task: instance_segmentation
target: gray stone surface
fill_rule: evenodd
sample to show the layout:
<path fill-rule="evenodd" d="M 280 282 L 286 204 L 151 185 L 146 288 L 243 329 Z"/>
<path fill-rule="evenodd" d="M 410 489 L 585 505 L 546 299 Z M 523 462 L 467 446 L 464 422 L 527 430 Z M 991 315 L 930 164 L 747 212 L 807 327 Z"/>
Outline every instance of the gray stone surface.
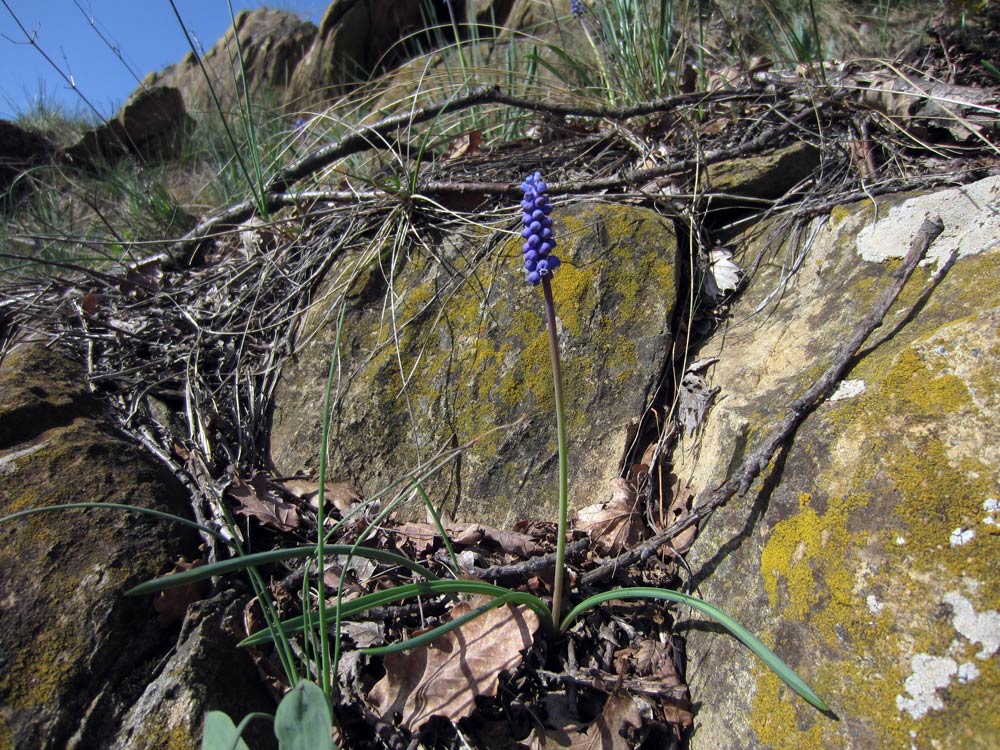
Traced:
<path fill-rule="evenodd" d="M 1000 320 L 1000 253 L 990 232 L 962 239 L 962 246 L 982 246 L 984 252 L 962 256 L 942 278 L 935 264 L 919 268 L 885 322 L 863 349 L 838 399 L 823 404 L 809 417 L 760 483 L 710 519 L 688 556 L 700 594 L 743 622 L 814 686 L 841 719 L 833 722 L 797 698 L 740 645 L 696 617 L 688 622 L 689 683 L 700 704 L 693 750 L 725 748 L 988 748 L 1000 744 L 995 698 L 1000 689 L 1000 590 L 995 583 L 1000 560 L 997 462 L 1000 457 L 1000 372 L 997 361 Z M 888 283 L 906 236 L 882 245 L 884 264 L 858 258 L 858 236 L 877 221 L 869 203 L 840 207 L 804 234 L 809 246 L 787 243 L 787 227 L 776 223 L 756 228 L 741 257 L 745 264 L 762 261 L 725 324 L 698 353 L 699 357 L 718 356 L 708 382 L 722 389 L 697 443 L 682 443 L 675 456 L 677 475 L 698 489 L 715 486 L 828 364 L 831 354 Z M 892 217 L 908 206 L 921 206 L 912 226 L 937 209 L 947 227 L 969 229 L 965 213 L 950 191 L 921 200 L 879 199 L 877 217 Z M 969 196 L 993 189 L 994 180 L 966 187 Z"/>

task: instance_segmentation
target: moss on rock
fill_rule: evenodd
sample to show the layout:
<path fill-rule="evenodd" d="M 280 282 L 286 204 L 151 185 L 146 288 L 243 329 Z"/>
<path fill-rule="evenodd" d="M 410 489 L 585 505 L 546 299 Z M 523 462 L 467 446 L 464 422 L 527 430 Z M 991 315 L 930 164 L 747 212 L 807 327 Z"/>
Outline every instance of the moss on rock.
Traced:
<path fill-rule="evenodd" d="M 113 739 L 114 725 L 141 690 L 141 674 L 147 673 L 171 645 L 173 633 L 159 624 L 150 601 L 123 597 L 128 586 L 159 574 L 181 553 L 192 557 L 198 541 L 194 532 L 120 510 L 64 510 L 34 515 L 0 525 L 0 633 L 0 747 L 64 748 L 73 736 L 77 747 L 102 747 Z M 0 424 L 18 425 L 4 431 L 0 448 L 0 515 L 43 506 L 58 506 L 73 502 L 114 502 L 158 509 L 185 515 L 187 494 L 170 473 L 152 461 L 98 418 L 99 407 L 84 389 L 82 368 L 37 344 L 17 350 L 0 366 Z"/>
<path fill-rule="evenodd" d="M 333 474 L 350 477 L 368 495 L 405 476 L 444 449 L 468 445 L 459 459 L 425 482 L 431 498 L 455 516 L 507 527 L 517 518 L 553 515 L 556 505 L 556 451 L 550 359 L 541 293 L 523 282 L 518 237 L 511 236 L 474 251 L 446 239 L 443 246 L 444 263 L 413 252 L 392 277 L 392 310 L 381 299 L 354 305 L 348 315 L 344 368 L 348 375 L 333 428 Z M 676 297 L 676 241 L 671 223 L 646 209 L 594 204 L 557 209 L 554 217 L 563 261 L 553 284 L 560 335 L 569 424 L 571 502 L 589 502 L 617 472 L 631 420 L 640 418 L 670 345 L 669 328 Z M 318 333 L 298 364 L 287 368 L 277 398 L 272 452 L 283 472 L 314 468 L 318 444 L 320 394 L 333 335 L 309 318 L 303 326 Z"/>

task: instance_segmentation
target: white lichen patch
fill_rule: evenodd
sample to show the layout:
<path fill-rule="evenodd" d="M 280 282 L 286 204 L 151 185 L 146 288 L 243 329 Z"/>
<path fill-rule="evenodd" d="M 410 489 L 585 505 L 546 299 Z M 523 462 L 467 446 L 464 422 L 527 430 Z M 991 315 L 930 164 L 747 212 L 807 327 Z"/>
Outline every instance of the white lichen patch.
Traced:
<path fill-rule="evenodd" d="M 958 680 L 961 684 L 966 684 L 973 681 L 979 677 L 980 673 L 978 667 L 973 662 L 967 662 L 959 665 L 957 674 Z"/>
<path fill-rule="evenodd" d="M 869 594 L 866 599 L 867 607 L 872 614 L 879 614 L 884 608 L 884 603 L 878 601 L 878 599 L 873 595 Z"/>
<path fill-rule="evenodd" d="M 952 547 L 963 546 L 972 541 L 975 537 L 975 530 L 960 527 L 953 530 L 950 535 L 949 542 Z"/>
<path fill-rule="evenodd" d="M 949 592 L 943 597 L 943 601 L 951 606 L 953 613 L 953 624 L 957 632 L 973 643 L 979 643 L 982 647 L 976 657 L 984 660 L 1000 650 L 1000 613 L 992 610 L 977 613 L 970 601 L 957 592 Z"/>
<path fill-rule="evenodd" d="M 961 685 L 977 680 L 980 674 L 978 666 L 972 662 L 964 662 L 960 665 L 953 658 L 926 654 L 916 654 L 911 661 L 911 674 L 904 682 L 905 693 L 896 696 L 898 710 L 908 712 L 913 719 L 922 719 L 928 712 L 944 708 L 944 701 L 938 691 L 946 689 L 955 676 Z M 1000 649 L 1000 613 L 992 610 L 977 613 L 969 600 L 957 592 L 949 592 L 943 598 L 943 602 L 951 606 L 953 626 L 958 633 L 970 642 L 981 644 L 982 648 L 975 656 L 979 659 L 987 659 Z M 951 642 L 950 653 L 959 653 L 962 648 L 961 642 L 956 639 Z"/>
<path fill-rule="evenodd" d="M 904 257 L 924 217 L 940 216 L 946 228 L 929 249 L 924 263 L 935 263 L 939 267 L 955 251 L 959 257 L 987 252 L 1000 246 L 1000 214 L 993 208 L 1000 200 L 1000 176 L 994 176 L 963 186 L 909 199 L 891 208 L 886 216 L 861 230 L 857 235 L 857 253 L 866 260 L 879 263 L 891 258 Z"/>
<path fill-rule="evenodd" d="M 983 503 L 982 508 L 985 514 L 983 518 L 982 523 L 988 526 L 997 526 L 998 524 L 996 517 L 999 512 L 1000 514 L 1000 501 L 992 497 L 986 499 Z"/>
<path fill-rule="evenodd" d="M 908 712 L 913 719 L 921 719 L 930 711 L 943 709 L 944 703 L 938 691 L 946 688 L 958 670 L 958 664 L 951 658 L 934 656 L 927 654 L 916 654 L 911 661 L 912 674 L 906 678 L 904 685 L 907 695 L 896 695 L 896 701 L 898 710 Z"/>
<path fill-rule="evenodd" d="M 839 383 L 836 389 L 828 399 L 832 402 L 853 398 L 864 393 L 866 389 L 866 384 L 864 380 L 860 379 L 854 379 L 850 380 L 844 380 Z"/>

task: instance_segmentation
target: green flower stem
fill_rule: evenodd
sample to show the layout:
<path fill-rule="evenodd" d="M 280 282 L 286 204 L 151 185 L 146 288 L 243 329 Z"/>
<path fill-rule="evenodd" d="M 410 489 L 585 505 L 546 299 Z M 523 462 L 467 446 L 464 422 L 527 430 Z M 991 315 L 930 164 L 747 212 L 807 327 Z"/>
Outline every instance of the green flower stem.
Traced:
<path fill-rule="evenodd" d="M 325 604 L 325 548 L 326 538 L 325 531 L 326 475 L 329 441 L 329 432 L 333 401 L 332 393 L 335 377 L 340 365 L 339 354 L 340 343 L 347 306 L 345 300 L 341 307 L 325 391 L 321 445 L 319 460 L 318 492 L 316 517 L 317 531 L 316 557 L 317 571 L 317 597 L 319 604 L 319 625 L 320 653 L 319 676 L 323 692 L 329 699 L 332 694 L 332 670 L 330 654 L 327 615 Z M 339 646 L 339 627 L 337 633 L 337 646 Z"/>
<path fill-rule="evenodd" d="M 566 550 L 566 539 L 568 520 L 568 479 L 567 440 L 561 377 L 560 355 L 553 296 L 551 290 L 550 275 L 544 275 L 541 280 L 545 302 L 546 316 L 552 364 L 558 443 L 559 477 L 559 513 L 552 609 L 553 621 L 558 628 L 562 607 Z"/>

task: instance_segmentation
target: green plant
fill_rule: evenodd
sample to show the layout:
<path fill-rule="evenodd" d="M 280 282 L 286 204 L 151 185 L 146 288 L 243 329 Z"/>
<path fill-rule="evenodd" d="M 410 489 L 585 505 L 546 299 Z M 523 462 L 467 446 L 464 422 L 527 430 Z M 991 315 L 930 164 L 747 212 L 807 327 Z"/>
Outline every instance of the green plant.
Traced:
<path fill-rule="evenodd" d="M 588 8 L 580 2 L 574 6 L 570 23 L 578 25 L 587 43 L 589 54 L 580 52 L 569 45 L 547 43 L 547 50 L 556 57 L 554 61 L 539 57 L 537 61 L 554 75 L 566 81 L 579 95 L 590 97 L 594 95 L 613 106 L 631 104 L 676 93 L 690 53 L 701 48 L 690 39 L 692 22 L 696 28 L 700 40 L 703 36 L 701 3 L 661 0 L 651 3 L 638 0 L 609 0 L 593 4 Z"/>
<path fill-rule="evenodd" d="M 556 574 L 551 607 L 539 596 L 480 581 L 440 579 L 414 562 L 401 562 L 393 553 L 361 547 L 361 541 L 351 546 L 328 545 L 325 539 L 323 517 L 324 498 L 319 498 L 317 524 L 319 537 L 315 546 L 249 555 L 150 581 L 132 589 L 131 594 L 149 593 L 216 575 L 292 557 L 306 557 L 311 568 L 315 560 L 317 608 L 281 622 L 269 622 L 268 627 L 243 639 L 241 646 L 254 646 L 285 641 L 296 634 L 307 634 L 307 644 L 316 630 L 319 640 L 314 652 L 315 669 L 305 665 L 305 672 L 315 674 L 321 687 L 300 689 L 330 700 L 340 651 L 340 623 L 372 609 L 427 597 L 474 595 L 487 598 L 487 603 L 417 636 L 390 645 L 361 649 L 363 653 L 378 656 L 420 647 L 505 604 L 522 605 L 536 612 L 548 638 L 557 639 L 583 614 L 607 602 L 635 599 L 657 600 L 686 605 L 714 619 L 758 657 L 797 694 L 820 711 L 829 711 L 827 705 L 792 669 L 744 627 L 716 607 L 693 596 L 668 589 L 645 587 L 629 587 L 603 592 L 580 601 L 563 614 L 568 503 L 566 431 L 562 405 L 559 349 L 552 292 L 553 273 L 561 264 L 553 252 L 556 245 L 550 216 L 552 208 L 541 173 L 535 173 L 522 182 L 522 249 L 527 282 L 542 287 L 551 350 L 559 447 L 559 517 L 555 570 Z M 425 579 L 401 584 L 346 600 L 341 587 L 333 604 L 327 605 L 322 582 L 325 556 L 330 553 L 394 561 Z M 328 377 L 320 466 L 320 488 L 325 486 L 325 453 L 334 382 L 339 362 L 338 350 L 345 312 L 342 306 Z M 392 502 L 369 522 L 369 528 L 376 528 L 394 507 Z M 224 724 L 230 738 L 234 730 L 221 717 L 213 720 Z M 420 476 L 406 481 L 420 489 Z M 332 645 L 327 637 L 331 625 L 334 636 Z M 429 466 L 423 475 L 434 472 L 437 467 Z"/>
<path fill-rule="evenodd" d="M 250 750 L 241 736 L 248 723 L 254 719 L 273 720 L 275 735 L 279 741 L 279 750 L 332 750 L 334 746 L 332 738 L 333 721 L 327 700 L 319 686 L 302 679 L 283 698 L 274 716 L 262 713 L 248 714 L 237 727 L 228 715 L 219 711 L 209 711 L 205 718 L 201 750 Z"/>

